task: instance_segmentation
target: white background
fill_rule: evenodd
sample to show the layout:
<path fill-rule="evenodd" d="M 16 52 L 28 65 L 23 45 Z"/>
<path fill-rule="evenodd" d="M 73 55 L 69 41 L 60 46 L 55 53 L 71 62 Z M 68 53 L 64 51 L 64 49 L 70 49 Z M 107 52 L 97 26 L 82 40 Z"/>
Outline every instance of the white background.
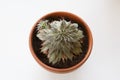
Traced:
<path fill-rule="evenodd" d="M 0 80 L 120 80 L 120 0 L 0 0 Z M 83 19 L 89 26 L 92 32 L 94 40 L 93 48 L 92 53 L 86 63 L 80 68 L 70 73 L 64 74 L 60 74 L 52 73 L 47 71 L 37 64 L 37 63 L 32 56 L 29 49 L 28 40 L 30 31 L 34 23 L 41 17 L 46 14 L 55 11 L 67 11 L 75 14 L 83 18 Z"/>

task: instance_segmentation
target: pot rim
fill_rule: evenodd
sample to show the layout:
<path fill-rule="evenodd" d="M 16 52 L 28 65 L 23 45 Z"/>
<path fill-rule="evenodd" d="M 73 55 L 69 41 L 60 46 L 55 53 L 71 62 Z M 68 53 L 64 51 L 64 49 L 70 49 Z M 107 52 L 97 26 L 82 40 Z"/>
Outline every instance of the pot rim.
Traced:
<path fill-rule="evenodd" d="M 76 69 L 81 66 L 82 66 L 83 63 L 85 63 L 89 56 L 90 56 L 93 44 L 93 40 L 91 30 L 90 30 L 88 25 L 86 24 L 82 18 L 75 15 L 73 13 L 61 11 L 56 11 L 58 12 L 52 12 L 47 14 L 41 18 L 39 18 L 35 24 L 34 24 L 30 33 L 29 40 L 29 47 L 33 57 L 34 57 L 34 58 L 41 66 L 50 71 L 58 73 L 64 73 L 72 71 Z M 85 56 L 82 60 L 83 61 L 81 61 L 77 64 L 71 67 L 67 68 L 62 68 L 62 69 L 51 67 L 43 63 L 36 55 L 33 49 L 32 44 L 32 35 L 35 28 L 39 21 L 43 19 L 48 16 L 53 15 L 55 14 L 65 14 L 70 15 L 76 18 L 80 21 L 81 21 L 85 28 L 88 34 L 88 48 L 87 52 Z"/>

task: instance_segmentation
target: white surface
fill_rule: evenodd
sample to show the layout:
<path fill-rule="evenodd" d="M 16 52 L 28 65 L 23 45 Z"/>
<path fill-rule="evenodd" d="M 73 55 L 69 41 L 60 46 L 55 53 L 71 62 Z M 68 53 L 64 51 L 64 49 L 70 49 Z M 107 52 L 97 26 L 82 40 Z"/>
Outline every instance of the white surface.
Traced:
<path fill-rule="evenodd" d="M 0 80 L 120 80 L 120 0 L 0 0 L 0 53 Z M 37 63 L 33 58 L 29 50 L 28 41 L 30 31 L 34 23 L 43 15 L 54 11 L 66 11 L 71 12 L 77 15 L 82 17 L 90 27 L 93 34 L 94 42 L 92 53 L 91 55 L 85 64 L 80 68 L 73 72 L 65 74 L 58 74 L 52 73 L 47 71 L 37 64 Z"/>

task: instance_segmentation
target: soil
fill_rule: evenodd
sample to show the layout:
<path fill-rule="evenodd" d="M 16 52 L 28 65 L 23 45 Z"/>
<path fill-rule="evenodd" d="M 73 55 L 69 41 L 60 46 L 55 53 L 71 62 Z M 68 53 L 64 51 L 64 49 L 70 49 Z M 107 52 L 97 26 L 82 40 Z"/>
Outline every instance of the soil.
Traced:
<path fill-rule="evenodd" d="M 68 68 L 73 66 L 80 62 L 85 56 L 88 49 L 88 36 L 84 27 L 84 26 L 77 22 L 68 18 L 69 17 L 65 17 L 64 19 L 68 21 L 69 21 L 73 22 L 78 23 L 79 27 L 77 28 L 82 30 L 84 35 L 83 42 L 82 47 L 83 45 L 82 50 L 84 51 L 80 54 L 82 55 L 76 56 L 74 57 L 72 61 L 70 60 L 66 60 L 64 63 L 61 61 L 53 65 L 54 64 L 49 63 L 49 61 L 46 55 L 40 52 L 40 49 L 42 46 L 41 47 L 42 41 L 39 40 L 36 36 L 37 32 L 37 28 L 34 28 L 34 30 L 32 36 L 32 43 L 33 49 L 37 57 L 44 63 L 49 66 L 56 68 Z M 51 17 L 45 18 L 51 21 L 63 19 L 63 18 L 64 17 L 59 17 L 55 16 L 57 17 L 53 16 L 55 17 Z"/>

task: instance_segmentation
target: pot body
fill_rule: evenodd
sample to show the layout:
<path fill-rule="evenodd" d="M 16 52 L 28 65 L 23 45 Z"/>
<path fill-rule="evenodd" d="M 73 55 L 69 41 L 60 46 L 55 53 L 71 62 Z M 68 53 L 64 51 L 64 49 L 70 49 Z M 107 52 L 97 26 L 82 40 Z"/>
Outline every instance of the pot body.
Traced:
<path fill-rule="evenodd" d="M 79 17 L 71 13 L 67 12 L 54 12 L 50 13 L 44 16 L 37 21 L 34 25 L 30 33 L 29 42 L 29 44 L 30 50 L 33 56 L 38 63 L 46 69 L 53 72 L 59 73 L 63 73 L 72 71 L 76 69 L 82 65 L 84 62 L 85 64 L 85 62 L 88 58 L 91 53 L 93 42 L 93 40 L 91 32 L 88 25 Z M 38 58 L 33 49 L 32 42 L 33 39 L 32 38 L 33 34 L 32 36 L 34 29 L 35 31 L 35 29 L 37 25 L 40 21 L 41 20 L 48 18 L 50 17 L 63 17 L 64 18 L 65 17 L 75 21 L 78 23 L 82 24 L 86 30 L 86 32 L 88 36 L 88 47 L 87 52 L 85 56 L 82 60 L 83 61 L 81 61 L 77 64 L 69 68 L 61 69 L 51 67 L 45 64 Z"/>

